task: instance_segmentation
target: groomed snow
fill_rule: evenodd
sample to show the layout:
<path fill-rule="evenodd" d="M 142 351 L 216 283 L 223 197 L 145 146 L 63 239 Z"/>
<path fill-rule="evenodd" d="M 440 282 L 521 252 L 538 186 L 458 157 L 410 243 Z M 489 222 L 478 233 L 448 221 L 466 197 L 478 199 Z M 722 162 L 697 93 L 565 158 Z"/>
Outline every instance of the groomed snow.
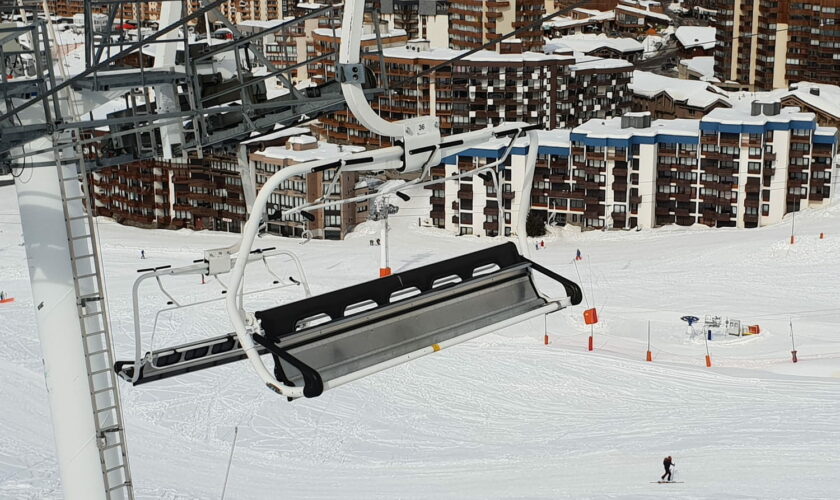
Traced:
<path fill-rule="evenodd" d="M 535 320 L 333 390 L 316 399 L 290 403 L 266 390 L 244 362 L 134 388 L 122 385 L 132 471 L 139 499 L 214 499 L 220 496 L 234 425 L 240 428 L 226 498 L 386 499 L 723 498 L 834 498 L 840 490 L 840 427 L 836 424 L 840 408 L 840 294 L 840 207 L 797 214 L 798 243 L 789 246 L 790 223 L 758 230 L 683 228 L 607 233 L 564 230 L 545 238 L 546 250 L 529 251 L 535 260 L 582 283 L 588 304 L 596 306 L 602 321 L 595 328 L 595 352 L 585 351 L 589 329 L 582 322 L 582 305 L 554 315 L 547 320 L 552 344 L 543 346 L 543 322 Z M 0 424 L 0 498 L 61 498 L 27 269 L 13 187 L 0 190 L 0 287 L 18 300 L 0 310 Z M 207 232 L 142 230 L 99 219 L 115 341 L 121 359 L 131 352 L 129 289 L 140 267 L 189 264 L 205 249 L 237 242 L 237 236 Z M 258 244 L 293 250 L 301 256 L 316 293 L 376 277 L 380 249 L 368 245 L 377 228 L 365 224 L 346 241 L 302 241 L 265 237 Z M 498 243 L 493 238 L 455 237 L 442 231 L 415 227 L 422 208 L 406 206 L 393 220 L 392 268 L 399 271 Z M 705 368 L 703 341 L 689 339 L 679 318 L 685 314 L 730 316 L 762 327 L 761 335 L 711 343 L 713 368 Z M 163 315 L 154 345 L 170 345 L 229 330 L 221 304 L 177 316 Z M 182 299 L 220 296 L 220 287 L 191 280 L 170 284 L 171 292 Z M 142 318 L 148 335 L 155 312 L 166 302 L 151 286 L 145 289 Z M 683 484 L 657 485 L 663 456 L 673 455 Z M 261 308 L 300 296 L 293 292 L 257 298 L 248 307 Z M 800 362 L 791 364 L 788 320 L 793 319 Z M 644 362 L 648 320 L 651 324 L 654 363 Z M 411 201 L 420 205 L 430 193 L 417 190 Z M 578 248 L 585 259 L 575 268 L 572 258 Z M 559 290 L 540 280 L 547 294 Z M 253 273 L 250 283 L 260 285 L 261 274 Z"/>

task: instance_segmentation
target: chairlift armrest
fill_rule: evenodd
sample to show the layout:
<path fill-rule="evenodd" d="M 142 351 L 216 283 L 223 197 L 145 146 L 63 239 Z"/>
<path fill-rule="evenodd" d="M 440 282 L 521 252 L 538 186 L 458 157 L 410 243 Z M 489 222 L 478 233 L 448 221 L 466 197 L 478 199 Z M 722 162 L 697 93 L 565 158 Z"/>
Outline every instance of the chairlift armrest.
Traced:
<path fill-rule="evenodd" d="M 302 374 L 304 381 L 303 395 L 308 398 L 316 397 L 322 394 L 324 389 L 323 381 L 320 375 L 316 370 L 284 350 L 278 347 L 263 336 L 259 334 L 253 334 L 253 339 L 272 354 L 287 362 L 295 368 Z"/>
<path fill-rule="evenodd" d="M 583 299 L 582 290 L 578 284 L 529 259 L 522 257 L 523 260 L 528 262 L 531 264 L 532 268 L 546 276 L 562 284 L 573 305 L 577 305 L 581 303 Z"/>

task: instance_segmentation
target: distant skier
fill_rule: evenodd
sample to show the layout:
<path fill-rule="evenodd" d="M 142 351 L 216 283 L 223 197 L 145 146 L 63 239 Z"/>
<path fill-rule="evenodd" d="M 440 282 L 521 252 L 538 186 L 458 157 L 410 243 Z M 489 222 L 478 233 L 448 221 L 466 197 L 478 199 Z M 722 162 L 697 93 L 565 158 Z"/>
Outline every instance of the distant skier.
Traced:
<path fill-rule="evenodd" d="M 545 245 L 544 240 L 541 240 L 540 243 L 540 247 L 544 249 L 545 247 Z"/>
<path fill-rule="evenodd" d="M 663 464 L 666 473 L 662 475 L 661 478 L 664 481 L 667 475 L 667 481 L 671 481 L 672 475 L 671 466 L 675 465 L 672 460 L 672 456 L 669 456 L 664 459 Z"/>
<path fill-rule="evenodd" d="M 5 299 L 5 293 L 4 291 L 0 291 L 0 301 L 6 300 Z"/>
<path fill-rule="evenodd" d="M 581 250 L 577 249 L 576 254 L 576 256 L 575 260 L 580 261 L 582 260 Z"/>
<path fill-rule="evenodd" d="M 141 250 L 141 259 L 145 259 L 146 258 L 145 255 L 145 251 L 143 250 Z"/>

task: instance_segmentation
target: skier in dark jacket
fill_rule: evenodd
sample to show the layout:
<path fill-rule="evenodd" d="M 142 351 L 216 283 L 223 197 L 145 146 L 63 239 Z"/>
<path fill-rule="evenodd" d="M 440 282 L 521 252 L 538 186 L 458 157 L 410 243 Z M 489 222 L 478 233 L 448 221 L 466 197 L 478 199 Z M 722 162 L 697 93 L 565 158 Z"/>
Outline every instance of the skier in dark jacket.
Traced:
<path fill-rule="evenodd" d="M 671 481 L 671 473 L 672 475 L 671 469 L 672 465 L 674 465 L 672 461 L 672 458 L 673 457 L 669 456 L 664 459 L 663 463 L 665 470 L 665 474 L 662 475 L 661 479 L 664 481 L 667 475 L 668 481 Z"/>

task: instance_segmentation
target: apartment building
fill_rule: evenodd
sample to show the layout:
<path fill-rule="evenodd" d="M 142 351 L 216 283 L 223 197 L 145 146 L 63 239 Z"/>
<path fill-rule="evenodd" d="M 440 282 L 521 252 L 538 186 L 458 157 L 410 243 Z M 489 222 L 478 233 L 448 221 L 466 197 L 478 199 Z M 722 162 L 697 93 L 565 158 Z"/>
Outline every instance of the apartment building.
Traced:
<path fill-rule="evenodd" d="M 355 173 L 338 173 L 334 168 L 301 176 L 295 176 L 283 182 L 269 198 L 268 231 L 287 236 L 303 236 L 306 230 L 314 238 L 341 239 L 354 228 L 358 221 L 358 213 L 367 213 L 367 203 L 352 203 L 309 211 L 305 214 L 298 213 L 282 218 L 278 217 L 281 211 L 300 206 L 320 200 L 326 201 L 354 197 L 359 176 Z M 286 167 L 307 161 L 339 158 L 365 149 L 359 147 L 338 145 L 319 142 L 314 136 L 302 135 L 289 138 L 285 145 L 268 147 L 249 153 L 249 162 L 254 174 L 258 191 L 270 176 Z"/>
<path fill-rule="evenodd" d="M 449 48 L 449 25 L 448 2 L 440 0 L 381 0 L 381 19 L 388 23 L 389 30 L 404 30 L 407 34 L 409 39 L 424 39 L 429 40 L 432 47 L 439 48 Z"/>
<path fill-rule="evenodd" d="M 529 206 L 546 220 L 559 224 L 574 224 L 589 228 L 646 228 L 669 224 L 690 225 L 698 223 L 714 227 L 757 227 L 780 222 L 786 213 L 827 204 L 836 188 L 838 129 L 818 126 L 815 115 L 792 108 L 782 108 L 779 102 L 754 103 L 750 109 L 717 109 L 702 119 L 651 120 L 650 113 L 631 113 L 617 119 L 591 120 L 569 132 L 560 130 L 541 132 L 538 162 Z M 478 179 L 434 185 L 431 213 L 434 224 L 460 234 L 496 235 L 500 216 L 505 232 L 519 208 L 519 190 L 527 149 L 524 140 L 517 143 L 502 171 L 504 202 L 500 213 L 492 183 Z M 437 169 L 438 177 L 475 168 L 503 155 L 505 145 L 500 143 L 474 149 L 456 158 L 446 158 L 444 170 Z"/>
<path fill-rule="evenodd" d="M 96 215 L 110 217 L 123 224 L 151 228 L 184 228 L 239 232 L 246 218 L 246 205 L 242 181 L 235 158 L 210 156 L 202 158 L 191 158 L 187 164 L 168 161 L 140 161 L 129 164 L 101 169 L 91 174 L 92 194 Z"/>
<path fill-rule="evenodd" d="M 325 27 L 323 26 L 310 32 L 311 40 L 307 48 L 307 57 L 312 58 L 337 52 L 340 45 L 342 34 L 341 28 Z M 335 58 L 325 58 L 307 65 L 307 70 L 309 77 L 313 82 L 319 84 L 336 78 Z M 384 48 L 405 46 L 408 41 L 408 35 L 405 30 L 397 29 L 391 30 L 386 23 L 380 23 L 379 40 Z M 363 28 L 360 45 L 362 52 L 370 52 L 379 50 L 376 31 L 372 24 L 366 24 Z M 367 59 L 371 62 L 371 67 L 378 68 L 379 57 L 372 57 Z"/>
<path fill-rule="evenodd" d="M 51 14 L 55 16 L 71 18 L 76 14 L 83 13 L 85 0 L 47 0 L 46 4 L 49 9 Z M 117 13 L 116 20 L 118 22 L 122 19 L 127 20 L 138 19 L 135 15 L 135 8 L 136 4 L 127 2 L 121 11 Z M 104 4 L 96 6 L 92 9 L 96 12 L 108 13 L 108 5 Z"/>
<path fill-rule="evenodd" d="M 622 0 L 615 8 L 615 27 L 620 31 L 628 33 L 640 33 L 650 29 L 669 26 L 672 22 L 670 17 L 665 14 L 659 2 L 651 2 L 626 0 Z"/>
<path fill-rule="evenodd" d="M 603 11 L 613 10 L 618 4 L 618 0 L 589 0 L 583 5 L 578 7 L 582 9 L 589 9 Z M 578 0 L 550 0 L 550 6 L 554 8 L 549 10 L 549 6 L 547 3 L 547 10 L 552 12 L 569 7 L 578 3 Z"/>
<path fill-rule="evenodd" d="M 717 44 L 715 50 L 715 74 L 729 88 L 752 90 L 767 90 L 786 87 L 790 84 L 804 80 L 819 83 L 836 83 L 840 77 L 840 0 L 767 1 L 763 0 L 718 0 L 715 6 L 716 12 L 713 23 L 717 30 Z"/>
<path fill-rule="evenodd" d="M 633 65 L 623 60 L 585 57 L 585 62 L 578 63 L 571 53 L 550 55 L 535 53 L 509 54 L 481 51 L 419 78 L 411 78 L 425 69 L 437 65 L 463 52 L 447 49 L 433 49 L 425 41 L 411 41 L 406 47 L 384 49 L 385 70 L 390 82 L 407 82 L 399 92 L 377 97 L 372 105 L 384 118 L 393 121 L 420 115 L 436 116 L 440 118 L 442 134 L 446 135 L 473 130 L 504 121 L 520 121 L 539 122 L 547 129 L 570 127 L 594 117 L 617 116 L 629 110 L 630 102 L 629 84 Z M 373 135 L 346 113 L 339 112 L 321 120 L 317 128 L 320 135 L 331 142 L 376 146 L 389 144 L 383 139 Z M 373 67 L 378 60 L 373 56 L 367 56 Z"/>
<path fill-rule="evenodd" d="M 541 25 L 537 22 L 545 15 L 546 9 L 545 0 L 450 0 L 449 5 L 449 23 L 450 49 L 475 49 L 490 41 L 519 28 L 528 27 L 519 34 L 516 39 L 496 46 L 490 49 L 503 53 L 519 53 L 529 51 L 541 51 L 543 45 Z"/>
<path fill-rule="evenodd" d="M 567 163 L 569 152 L 569 130 L 558 129 L 550 131 L 539 131 L 540 143 L 531 205 L 522 205 L 522 191 L 528 143 L 524 138 L 516 141 L 507 159 L 495 169 L 496 178 L 487 174 L 434 184 L 427 187 L 432 192 L 430 216 L 433 225 L 460 235 L 508 236 L 512 234 L 512 221 L 518 221 L 520 210 L 546 208 L 549 202 L 542 191 L 549 188 L 550 179 L 557 179 L 557 165 Z M 477 148 L 473 148 L 457 156 L 445 158 L 442 164 L 431 170 L 434 179 L 474 170 L 502 158 L 508 146 L 508 142 L 496 140 Z"/>

